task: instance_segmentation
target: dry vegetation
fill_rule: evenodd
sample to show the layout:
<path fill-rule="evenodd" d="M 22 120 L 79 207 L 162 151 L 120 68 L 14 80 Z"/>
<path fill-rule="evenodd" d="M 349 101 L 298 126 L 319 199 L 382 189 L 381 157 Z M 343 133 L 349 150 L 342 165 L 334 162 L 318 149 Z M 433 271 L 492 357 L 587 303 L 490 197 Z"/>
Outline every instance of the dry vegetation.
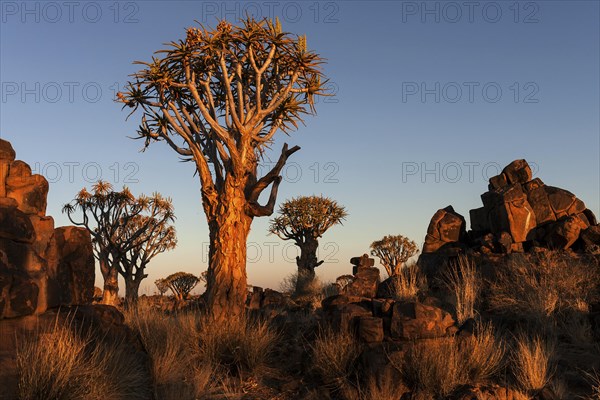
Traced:
<path fill-rule="evenodd" d="M 554 373 L 554 369 L 552 365 L 552 359 L 554 351 L 554 347 L 549 341 L 544 339 L 539 336 L 529 337 L 524 334 L 520 334 L 517 338 L 512 358 L 515 378 L 518 386 L 525 392 L 533 392 L 542 389 L 548 385 Z"/>
<path fill-rule="evenodd" d="M 481 287 L 480 278 L 473 260 L 466 256 L 460 255 L 457 261 L 451 265 L 449 267 L 442 276 L 444 284 L 453 296 L 457 320 L 461 324 L 471 318 L 476 318 L 476 311 L 475 307 Z"/>
<path fill-rule="evenodd" d="M 268 371 L 268 362 L 278 339 L 278 335 L 266 322 L 244 318 L 230 320 L 216 323 L 196 312 L 184 312 L 168 316 L 147 306 L 142 306 L 126 313 L 127 324 L 140 333 L 142 340 L 152 360 L 157 398 L 166 399 L 208 398 L 234 390 L 237 383 L 249 379 L 258 379 Z"/>
<path fill-rule="evenodd" d="M 567 255 L 556 252 L 546 252 L 534 257 L 528 257 L 521 255 L 514 255 L 508 259 L 502 268 L 498 268 L 496 275 L 489 283 L 489 300 L 491 309 L 506 314 L 510 314 L 526 318 L 531 321 L 542 321 L 550 317 L 571 312 L 587 312 L 590 304 L 598 298 L 598 272 L 591 264 Z"/>
<path fill-rule="evenodd" d="M 464 338 L 448 338 L 429 342 L 425 341 L 419 342 L 410 347 L 402 364 L 395 363 L 396 368 L 402 373 L 405 383 L 414 390 L 430 395 L 441 396 L 447 396 L 462 385 L 484 383 L 490 381 L 502 368 L 504 353 L 504 346 L 501 340 L 496 339 L 491 325 L 479 325 L 475 336 Z"/>
<path fill-rule="evenodd" d="M 392 281 L 390 288 L 391 293 L 389 293 L 390 297 L 402 301 L 414 301 L 418 300 L 419 294 L 425 292 L 427 287 L 427 282 L 426 278 L 416 263 L 411 263 L 401 268 L 397 274 L 391 277 Z"/>
<path fill-rule="evenodd" d="M 71 324 L 64 325 L 57 323 L 49 332 L 41 332 L 37 337 L 27 337 L 20 343 L 17 354 L 17 366 L 19 374 L 19 399 L 30 399 L 99 400 L 108 398 L 117 400 L 136 399 L 147 399 L 151 390 L 151 380 L 138 360 L 119 343 L 106 343 L 92 339 L 90 333 L 77 332 Z"/>

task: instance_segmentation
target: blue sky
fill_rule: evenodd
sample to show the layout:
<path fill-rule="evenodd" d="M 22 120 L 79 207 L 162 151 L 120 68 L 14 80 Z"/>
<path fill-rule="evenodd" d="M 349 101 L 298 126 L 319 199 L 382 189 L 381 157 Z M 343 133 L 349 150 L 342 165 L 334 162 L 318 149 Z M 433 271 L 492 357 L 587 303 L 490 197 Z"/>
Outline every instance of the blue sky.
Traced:
<path fill-rule="evenodd" d="M 59 210 L 82 186 L 90 186 L 96 177 L 111 181 L 117 188 L 125 184 L 135 193 L 158 191 L 173 198 L 177 217 L 179 248 L 154 259 L 141 290 L 154 291 L 153 280 L 179 270 L 197 273 L 207 268 L 207 229 L 199 198 L 199 184 L 191 164 L 181 163 L 165 143 L 157 143 L 141 154 L 142 143 L 128 138 L 135 135 L 138 118 L 125 121 L 126 113 L 111 99 L 136 69 L 133 60 L 146 60 L 166 42 L 182 38 L 195 19 L 213 26 L 219 16 L 233 21 L 247 12 L 258 17 L 279 17 L 286 31 L 307 35 L 309 46 L 328 60 L 325 69 L 337 97 L 319 101 L 317 115 L 289 137 L 278 136 L 271 155 L 274 161 L 284 140 L 303 149 L 291 158 L 280 189 L 279 201 L 298 195 L 321 194 L 333 197 L 348 208 L 348 221 L 326 233 L 321 243 L 321 255 L 327 262 L 317 270 L 325 281 L 350 271 L 349 258 L 367 252 L 371 242 L 387 234 L 403 234 L 422 244 L 429 220 L 435 211 L 450 204 L 468 219 L 468 210 L 479 206 L 489 176 L 514 159 L 525 158 L 532 164 L 536 175 L 549 185 L 563 187 L 577 194 L 598 216 L 600 212 L 599 40 L 599 1 L 470 2 L 354 1 L 225 2 L 219 1 L 90 1 L 70 2 L 2 1 L 0 37 L 0 136 L 12 142 L 19 157 L 52 182 L 47 207 L 59 226 L 69 223 Z M 248 272 L 250 284 L 277 288 L 282 278 L 295 270 L 293 246 L 267 234 L 268 218 L 255 219 L 250 236 Z"/>

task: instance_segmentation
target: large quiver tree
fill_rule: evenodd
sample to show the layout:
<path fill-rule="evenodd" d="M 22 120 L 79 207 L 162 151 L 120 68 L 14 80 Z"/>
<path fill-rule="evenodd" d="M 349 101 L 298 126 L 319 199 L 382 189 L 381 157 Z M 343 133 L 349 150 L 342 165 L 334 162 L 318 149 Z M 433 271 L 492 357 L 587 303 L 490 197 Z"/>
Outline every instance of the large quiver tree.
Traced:
<path fill-rule="evenodd" d="M 297 127 L 304 113 L 314 113 L 314 96 L 322 94 L 324 82 L 320 68 L 322 60 L 316 53 L 307 50 L 305 38 L 282 32 L 278 22 L 246 18 L 239 27 L 222 20 L 213 31 L 205 27 L 188 28 L 186 39 L 170 43 L 170 48 L 161 51 L 135 75 L 124 93 L 117 95 L 124 104 L 142 112 L 138 133 L 147 146 L 154 141 L 164 141 L 183 158 L 194 162 L 200 181 L 203 207 L 208 221 L 210 242 L 206 301 L 215 318 L 238 315 L 242 312 L 246 297 L 246 241 L 253 217 L 272 215 L 281 178 L 280 173 L 289 156 L 298 150 L 284 145 L 280 157 L 271 170 L 260 178 L 257 173 L 258 162 L 279 129 L 286 132 Z M 272 186 L 266 205 L 259 204 L 259 196 L 268 186 Z"/>

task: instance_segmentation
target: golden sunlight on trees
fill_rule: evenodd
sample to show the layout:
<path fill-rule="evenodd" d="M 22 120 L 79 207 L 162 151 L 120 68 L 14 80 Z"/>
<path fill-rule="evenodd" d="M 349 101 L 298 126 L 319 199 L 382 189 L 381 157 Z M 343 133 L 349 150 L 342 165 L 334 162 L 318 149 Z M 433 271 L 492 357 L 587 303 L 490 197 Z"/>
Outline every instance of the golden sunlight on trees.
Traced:
<path fill-rule="evenodd" d="M 285 202 L 280 206 L 279 215 L 272 220 L 269 231 L 284 240 L 292 240 L 300 249 L 300 256 L 296 257 L 298 269 L 298 276 L 296 284 L 296 294 L 301 295 L 307 292 L 315 278 L 315 268 L 321 265 L 324 261 L 317 261 L 318 240 L 328 229 L 344 220 L 347 215 L 345 208 L 333 200 L 320 196 L 305 196 L 292 199 Z"/>
<path fill-rule="evenodd" d="M 303 122 L 302 114 L 314 114 L 314 96 L 325 94 L 322 86 L 326 83 L 320 68 L 323 61 L 319 55 L 307 49 L 305 37 L 293 35 L 282 31 L 278 21 L 258 20 L 248 17 L 235 27 L 223 19 L 214 30 L 203 26 L 188 29 L 186 38 L 170 44 L 168 49 L 159 51 L 150 62 L 138 62 L 145 67 L 134 75 L 125 92 L 118 95 L 120 101 L 142 115 L 138 133 L 148 147 L 154 141 L 164 141 L 179 155 L 194 162 L 200 181 L 203 207 L 208 221 L 210 241 L 207 286 L 207 303 L 215 319 L 242 314 L 246 297 L 246 241 L 253 218 L 272 215 L 281 178 L 280 173 L 287 160 L 299 147 L 288 148 L 286 143 L 275 166 L 261 178 L 257 172 L 258 163 L 278 131 L 289 132 Z M 259 196 L 268 186 L 272 186 L 267 204 L 259 205 Z"/>
<path fill-rule="evenodd" d="M 175 248 L 177 241 L 174 227 L 169 224 L 175 220 L 171 200 L 155 193 L 150 197 L 143 195 L 136 198 L 126 187 L 120 192 L 113 191 L 112 185 L 99 180 L 92 188 L 91 194 L 84 187 L 72 202 L 64 206 L 63 210 L 73 224 L 84 227 L 91 233 L 94 246 L 94 254 L 99 263 L 104 282 L 102 304 L 118 304 L 118 274 L 122 275 L 126 284 L 126 299 L 128 303 L 137 301 L 140 282 L 147 277 L 145 269 L 152 258 L 165 251 Z M 81 211 L 81 220 L 74 219 L 74 214 Z"/>
<path fill-rule="evenodd" d="M 418 248 L 415 242 L 401 235 L 388 235 L 381 239 L 382 240 L 374 241 L 371 245 L 371 255 L 380 258 L 380 261 L 386 270 L 387 274 L 391 277 L 399 274 L 406 261 L 418 252 Z"/>

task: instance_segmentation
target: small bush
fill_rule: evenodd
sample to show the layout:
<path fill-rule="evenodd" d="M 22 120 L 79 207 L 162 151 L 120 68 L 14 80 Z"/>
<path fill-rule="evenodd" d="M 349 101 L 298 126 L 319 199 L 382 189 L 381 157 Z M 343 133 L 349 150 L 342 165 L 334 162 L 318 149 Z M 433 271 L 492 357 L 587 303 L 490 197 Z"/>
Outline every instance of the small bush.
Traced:
<path fill-rule="evenodd" d="M 525 392 L 539 390 L 545 387 L 550 381 L 553 372 L 551 364 L 551 359 L 554 351 L 554 347 L 550 343 L 539 336 L 535 336 L 531 338 L 522 334 L 517 337 L 512 357 L 514 374 L 518 386 Z"/>
<path fill-rule="evenodd" d="M 475 304 L 477 300 L 480 290 L 480 279 L 475 264 L 472 259 L 464 255 L 460 255 L 457 261 L 446 270 L 442 277 L 444 284 L 452 294 L 454 298 L 457 320 L 461 324 L 467 320 L 476 316 Z"/>

